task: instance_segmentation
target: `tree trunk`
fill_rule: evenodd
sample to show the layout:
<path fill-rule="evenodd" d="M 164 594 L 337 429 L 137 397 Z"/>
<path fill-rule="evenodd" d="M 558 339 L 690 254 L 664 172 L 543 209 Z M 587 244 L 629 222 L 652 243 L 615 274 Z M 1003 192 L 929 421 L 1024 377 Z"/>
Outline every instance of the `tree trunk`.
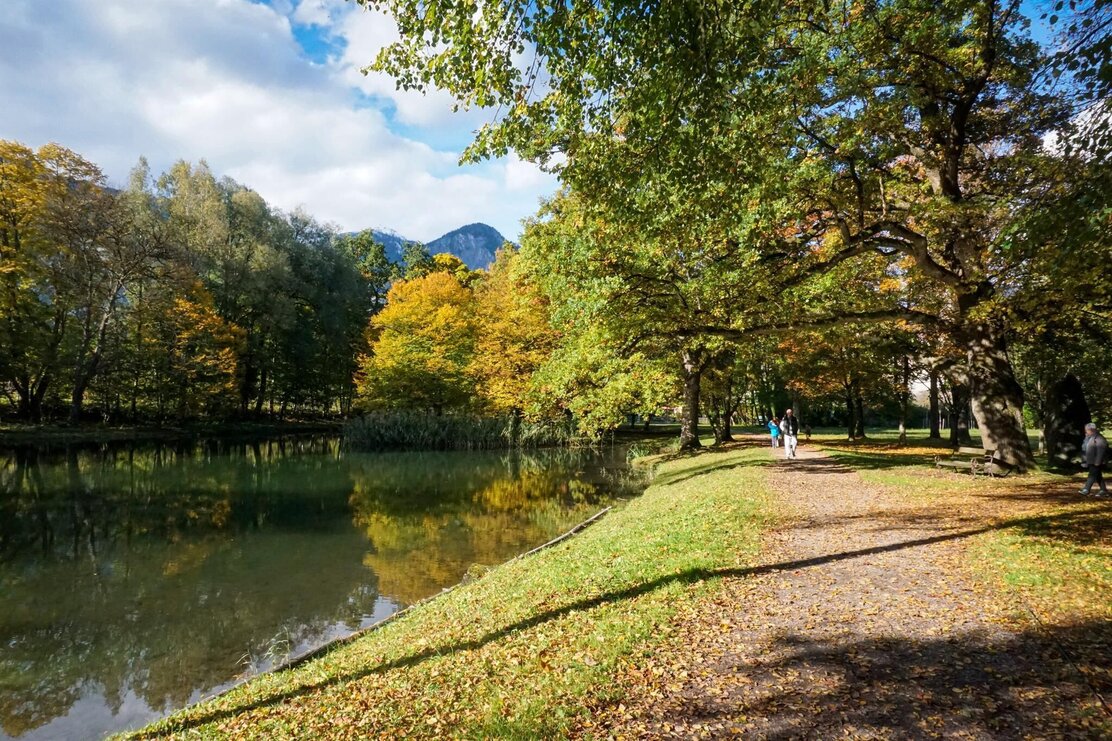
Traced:
<path fill-rule="evenodd" d="M 732 417 L 734 413 L 734 400 L 732 392 L 732 386 L 728 384 L 724 399 L 722 412 L 723 416 L 722 427 L 722 442 L 731 442 L 735 439 L 732 436 Z"/>
<path fill-rule="evenodd" d="M 981 435 L 982 443 L 986 450 L 996 450 L 1003 461 L 1022 473 L 1028 470 L 1034 461 L 1023 417 L 1024 394 L 1022 388 L 1016 379 L 1007 352 L 1006 340 L 999 329 L 986 325 L 980 325 L 974 329 L 967 347 L 972 407 Z"/>
<path fill-rule="evenodd" d="M 268 380 L 268 373 L 265 367 L 261 372 L 258 392 L 254 406 L 254 414 L 257 418 L 262 415 L 263 408 L 266 396 Z"/>
<path fill-rule="evenodd" d="M 104 348 L 108 328 L 113 317 L 123 287 L 122 283 L 117 282 L 113 288 L 106 307 L 97 327 L 95 335 L 87 333 L 80 357 L 76 365 L 69 417 L 69 423 L 74 424 L 79 423 L 82 413 L 84 396 L 89 384 L 97 372 Z M 91 349 L 91 353 L 86 360 L 83 355 Z"/>
<path fill-rule="evenodd" d="M 930 375 L 929 404 L 930 412 L 929 429 L 930 427 L 929 439 L 941 439 L 940 428 L 939 384 L 938 372 L 931 368 Z"/>
<path fill-rule="evenodd" d="M 249 357 L 246 361 L 243 383 L 240 392 L 240 414 L 245 417 L 247 416 L 248 408 L 250 401 L 254 396 L 254 390 L 258 373 L 257 369 L 254 365 L 253 360 Z"/>
<path fill-rule="evenodd" d="M 1047 395 L 1044 423 L 1044 432 L 1049 466 L 1057 469 L 1076 470 L 1077 466 L 1076 460 L 1081 456 L 1081 442 L 1085 435 L 1084 426 L 1091 420 L 1090 409 L 1086 401 L 1080 381 L 1072 374 L 1068 374 L 1052 384 Z"/>
<path fill-rule="evenodd" d="M 952 447 L 956 448 L 971 443 L 968 412 L 969 406 L 969 390 L 967 384 L 951 380 L 951 403 L 949 411 L 950 442 Z"/>
<path fill-rule="evenodd" d="M 847 420 L 847 439 L 852 441 L 854 438 L 854 433 L 856 428 L 855 421 L 855 410 L 853 390 L 853 386 L 855 382 L 844 383 Z"/>
<path fill-rule="evenodd" d="M 906 444 L 907 440 L 907 421 L 910 392 L 910 362 L 908 356 L 904 355 L 902 359 L 901 378 L 899 390 L 900 413 L 899 428 L 899 444 Z"/>
<path fill-rule="evenodd" d="M 682 354 L 682 367 L 684 390 L 684 400 L 681 416 L 680 445 L 678 449 L 682 451 L 700 448 L 701 444 L 698 434 L 698 421 L 700 413 L 700 399 L 701 375 L 703 367 L 701 351 L 689 351 L 685 350 Z"/>
<path fill-rule="evenodd" d="M 855 422 L 855 436 L 862 439 L 866 438 L 863 399 L 860 383 L 855 381 L 854 388 Z"/>

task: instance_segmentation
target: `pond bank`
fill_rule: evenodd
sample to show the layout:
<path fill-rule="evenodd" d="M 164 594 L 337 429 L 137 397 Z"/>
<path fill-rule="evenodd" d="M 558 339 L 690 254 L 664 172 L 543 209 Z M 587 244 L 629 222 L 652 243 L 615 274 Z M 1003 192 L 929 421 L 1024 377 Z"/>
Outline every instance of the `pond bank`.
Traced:
<path fill-rule="evenodd" d="M 330 736 L 562 736 L 589 716 L 592 707 L 621 701 L 621 689 L 609 681 L 622 665 L 649 651 L 666 636 L 672 617 L 682 605 L 716 591 L 723 575 L 753 565 L 759 552 L 761 534 L 770 522 L 770 498 L 759 467 L 766 461 L 763 449 L 737 447 L 661 463 L 654 484 L 639 498 L 618 509 L 576 537 L 534 555 L 504 565 L 372 633 L 291 670 L 262 676 L 226 695 L 192 707 L 132 735 L 141 738 L 181 735 Z"/>
<path fill-rule="evenodd" d="M 191 425 L 147 426 L 104 426 L 47 424 L 35 425 L 6 423 L 0 424 L 0 447 L 14 447 L 34 445 L 80 445 L 125 442 L 168 442 L 204 439 L 236 439 L 271 438 L 288 435 L 315 434 L 339 434 L 344 427 L 341 421 L 322 420 L 291 422 L 254 422 L 242 421 Z"/>

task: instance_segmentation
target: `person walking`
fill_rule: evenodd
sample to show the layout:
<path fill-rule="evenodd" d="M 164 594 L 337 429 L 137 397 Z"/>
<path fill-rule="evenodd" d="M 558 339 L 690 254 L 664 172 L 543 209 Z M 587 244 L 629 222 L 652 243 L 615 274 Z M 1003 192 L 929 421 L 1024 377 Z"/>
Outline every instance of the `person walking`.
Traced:
<path fill-rule="evenodd" d="M 1110 494 L 1103 478 L 1103 467 L 1106 460 L 1108 447 L 1106 439 L 1098 432 L 1095 424 L 1090 423 L 1085 426 L 1086 437 L 1083 444 L 1084 458 L 1083 465 L 1088 471 L 1088 477 L 1086 483 L 1080 491 L 1081 495 L 1089 495 L 1094 485 L 1099 486 L 1099 492 L 1093 495 L 1100 497 L 1106 497 Z"/>
<path fill-rule="evenodd" d="M 771 444 L 773 448 L 779 448 L 779 438 L 781 433 L 780 428 L 780 423 L 778 418 L 774 417 L 768 421 L 767 426 L 769 430 L 771 438 Z"/>
<path fill-rule="evenodd" d="M 796 457 L 796 450 L 798 443 L 799 421 L 793 414 L 793 410 L 789 408 L 785 411 L 785 416 L 780 423 L 780 429 L 784 436 L 785 458 L 792 459 Z"/>

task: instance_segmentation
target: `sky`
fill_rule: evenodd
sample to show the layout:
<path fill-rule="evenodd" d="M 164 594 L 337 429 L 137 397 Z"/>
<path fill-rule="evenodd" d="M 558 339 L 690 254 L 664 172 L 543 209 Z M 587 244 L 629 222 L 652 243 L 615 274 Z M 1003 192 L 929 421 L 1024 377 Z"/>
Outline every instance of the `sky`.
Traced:
<path fill-rule="evenodd" d="M 483 221 L 516 241 L 524 219 L 557 187 L 556 178 L 514 157 L 459 167 L 459 154 L 490 114 L 480 111 L 454 112 L 447 94 L 397 91 L 390 77 L 359 73 L 397 33 L 391 19 L 340 0 L 1 0 L 0 13 L 0 136 L 35 148 L 56 141 L 99 165 L 113 184 L 122 185 L 142 154 L 159 173 L 178 160 L 206 161 L 217 175 L 226 175 L 259 192 L 272 205 L 287 211 L 301 207 L 318 219 L 346 231 L 383 227 L 415 240 L 428 241 L 464 224 Z"/>

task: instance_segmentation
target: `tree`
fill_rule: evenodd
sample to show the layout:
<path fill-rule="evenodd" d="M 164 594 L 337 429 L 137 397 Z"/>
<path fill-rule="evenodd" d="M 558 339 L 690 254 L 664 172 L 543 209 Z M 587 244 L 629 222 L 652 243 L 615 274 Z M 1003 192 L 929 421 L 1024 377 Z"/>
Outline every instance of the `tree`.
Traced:
<path fill-rule="evenodd" d="M 766 4 L 714 2 L 638 6 L 511 0 L 483 4 L 477 22 L 468 6 L 436 4 L 436 13 L 415 0 L 384 0 L 367 3 L 393 12 L 402 38 L 379 54 L 374 66 L 395 73 L 403 87 L 440 86 L 467 104 L 502 107 L 503 117 L 481 131 L 469 153 L 477 157 L 516 148 L 523 156 L 544 159 L 557 151 L 567 155 L 564 182 L 632 222 L 644 219 L 646 192 L 668 213 L 674 206 L 664 195 L 680 196 L 696 213 L 715 214 L 715 202 L 750 202 L 750 229 L 740 245 L 759 248 L 791 286 L 867 254 L 902 261 L 942 299 L 934 306 L 841 312 L 826 321 L 873 321 L 901 316 L 942 328 L 962 353 L 983 441 L 1020 470 L 1032 461 L 1022 420 L 1023 394 L 1008 357 L 1007 274 L 1014 264 L 1005 237 L 1025 212 L 1049 207 L 1040 197 L 1049 179 L 1081 171 L 1042 145 L 1047 133 L 1066 128 L 1072 111 L 1044 82 L 1051 58 L 1025 35 L 1026 22 L 1017 3 L 976 0 Z M 740 341 L 768 328 L 733 323 L 702 330 Z M 530 67 L 517 66 L 524 45 L 534 50 Z M 820 250 L 830 234 L 840 238 L 838 250 Z"/>
<path fill-rule="evenodd" d="M 43 399 L 57 371 L 57 351 L 63 339 L 67 312 L 50 301 L 49 274 L 57 253 L 41 230 L 48 197 L 58 194 L 58 182 L 50 177 L 45 163 L 34 151 L 15 142 L 0 140 L 0 278 L 3 288 L 0 305 L 0 368 L 5 384 L 10 384 L 18 396 L 18 410 L 22 418 L 36 421 L 41 417 Z"/>
<path fill-rule="evenodd" d="M 357 234 L 341 236 L 337 241 L 337 248 L 342 252 L 350 254 L 363 278 L 366 292 L 366 302 L 371 313 L 377 312 L 385 305 L 386 295 L 394 276 L 394 267 L 387 257 L 384 245 L 375 238 L 373 230 L 365 230 Z"/>
<path fill-rule="evenodd" d="M 406 242 L 403 247 L 400 264 L 397 271 L 397 277 L 409 280 L 425 276 L 434 270 L 433 258 L 424 244 L 417 242 Z"/>
<path fill-rule="evenodd" d="M 530 279 L 517 252 L 512 249 L 502 249 L 497 253 L 494 263 L 475 287 L 475 303 L 477 326 L 476 352 L 471 364 L 470 374 L 476 379 L 478 395 L 490 409 L 498 413 L 511 413 L 517 418 L 529 407 L 534 375 L 550 357 L 559 339 L 550 324 L 549 302 Z"/>
<path fill-rule="evenodd" d="M 398 282 L 389 291 L 386 307 L 371 320 L 368 331 L 373 338 L 371 353 L 362 363 L 362 377 L 359 384 L 359 397 L 364 408 L 425 408 L 437 414 L 467 406 L 473 397 L 474 383 L 469 373 L 476 347 L 476 326 L 473 294 L 450 273 L 436 272 L 423 277 Z"/>

